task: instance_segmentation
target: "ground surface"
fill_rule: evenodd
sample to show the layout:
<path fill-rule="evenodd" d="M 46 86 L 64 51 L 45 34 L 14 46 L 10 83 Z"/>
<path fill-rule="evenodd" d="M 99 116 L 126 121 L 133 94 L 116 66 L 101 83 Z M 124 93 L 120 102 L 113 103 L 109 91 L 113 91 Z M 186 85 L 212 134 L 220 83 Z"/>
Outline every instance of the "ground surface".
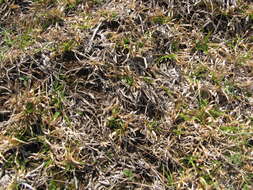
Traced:
<path fill-rule="evenodd" d="M 252 98 L 253 90 L 253 6 L 250 0 L 225 3 L 219 1 L 201 0 L 197 1 L 141 0 L 44 0 L 22 1 L 0 0 L 0 166 L 0 184 L 3 189 L 140 189 L 146 190 L 181 189 L 253 189 L 253 102 Z"/>

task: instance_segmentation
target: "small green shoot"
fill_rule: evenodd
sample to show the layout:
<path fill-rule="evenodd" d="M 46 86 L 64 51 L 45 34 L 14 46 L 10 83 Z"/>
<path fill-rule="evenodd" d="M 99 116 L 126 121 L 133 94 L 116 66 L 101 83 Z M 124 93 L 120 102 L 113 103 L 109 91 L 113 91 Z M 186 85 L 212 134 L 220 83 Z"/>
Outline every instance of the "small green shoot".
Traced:
<path fill-rule="evenodd" d="M 176 119 L 175 123 L 176 122 L 180 122 L 179 123 L 186 121 L 190 121 L 191 119 L 190 115 L 189 115 L 185 113 L 180 113 Z"/>
<path fill-rule="evenodd" d="M 60 48 L 61 48 L 63 52 L 68 52 L 72 50 L 76 45 L 76 42 L 73 40 L 68 40 L 70 41 L 66 41 L 61 44 L 60 43 Z"/>
<path fill-rule="evenodd" d="M 201 176 L 201 181 L 202 179 L 203 184 L 207 186 L 207 185 L 211 185 L 213 183 L 212 176 L 209 174 L 207 173 Z"/>
<path fill-rule="evenodd" d="M 107 122 L 107 127 L 109 127 L 109 128 L 114 130 L 118 129 L 122 129 L 124 126 L 124 121 L 122 119 L 118 118 L 110 118 Z"/>
<path fill-rule="evenodd" d="M 236 133 L 240 131 L 240 127 L 238 126 L 222 126 L 221 125 L 220 130 L 226 133 Z"/>
<path fill-rule="evenodd" d="M 30 114 L 34 112 L 35 111 L 35 107 L 33 103 L 32 102 L 28 102 L 26 105 L 26 110 L 24 111 L 28 114 Z"/>
<path fill-rule="evenodd" d="M 157 16 L 154 16 L 152 19 L 152 21 L 156 24 L 161 24 L 159 25 L 165 24 L 169 21 L 169 17 L 161 15 Z"/>
<path fill-rule="evenodd" d="M 125 45 L 129 45 L 131 41 L 130 40 L 129 38 L 124 38 L 123 41 Z"/>
<path fill-rule="evenodd" d="M 142 42 L 138 42 L 137 45 L 139 48 L 143 48 L 144 47 L 144 43 Z"/>
<path fill-rule="evenodd" d="M 203 65 L 199 65 L 191 75 L 192 78 L 198 80 L 205 79 L 207 78 L 209 73 L 209 69 L 208 67 Z"/>
<path fill-rule="evenodd" d="M 55 112 L 52 118 L 53 122 L 54 121 L 61 115 L 61 112 Z"/>
<path fill-rule="evenodd" d="M 234 154 L 228 157 L 230 162 L 234 165 L 236 165 L 238 167 L 242 166 L 243 162 L 242 159 L 242 155 L 238 153 Z"/>
<path fill-rule="evenodd" d="M 22 83 L 23 81 L 24 86 L 28 87 L 26 86 L 28 86 L 28 82 L 30 78 L 31 77 L 25 76 L 21 77 L 19 77 L 19 79 Z"/>
<path fill-rule="evenodd" d="M 59 189 L 57 183 L 53 180 L 51 181 L 50 181 L 49 185 L 49 189 L 52 190 L 58 190 Z"/>
<path fill-rule="evenodd" d="M 179 50 L 179 43 L 176 41 L 172 41 L 171 46 L 171 51 L 174 52 L 178 52 Z"/>
<path fill-rule="evenodd" d="M 123 175 L 129 179 L 130 180 L 132 180 L 134 178 L 134 174 L 132 170 L 128 169 L 124 169 L 123 171 Z"/>
<path fill-rule="evenodd" d="M 186 165 L 187 167 L 191 167 L 195 168 L 196 166 L 197 157 L 193 156 L 186 156 L 188 157 L 184 157 L 182 160 L 182 163 Z"/>
<path fill-rule="evenodd" d="M 29 46 L 31 46 L 34 41 L 34 40 L 31 34 L 30 33 L 32 32 L 28 32 L 24 33 L 21 35 L 20 36 L 18 39 L 19 47 L 22 49 L 24 49 L 28 47 Z"/>
<path fill-rule="evenodd" d="M 198 52 L 208 53 L 209 47 L 208 42 L 209 44 L 209 38 L 210 34 L 206 36 L 205 36 L 203 40 L 197 40 L 195 43 L 194 51 L 200 51 Z"/>
<path fill-rule="evenodd" d="M 182 128 L 176 128 L 178 129 L 173 129 L 172 132 L 177 136 L 183 135 L 184 134 L 184 130 L 180 129 Z"/>
<path fill-rule="evenodd" d="M 133 86 L 134 82 L 134 81 L 133 77 L 129 76 L 123 76 L 122 79 L 122 81 L 130 86 Z"/>
<path fill-rule="evenodd" d="M 148 84 L 152 84 L 154 81 L 152 78 L 148 77 L 143 77 L 143 80 Z"/>
<path fill-rule="evenodd" d="M 149 122 L 147 126 L 150 130 L 153 130 L 158 129 L 159 123 L 159 122 L 155 120 L 150 122 Z"/>
<path fill-rule="evenodd" d="M 13 41 L 10 33 L 10 31 L 6 30 L 5 30 L 0 33 L 3 35 L 3 39 L 2 39 L 5 44 L 5 45 L 10 46 L 12 46 L 14 43 L 14 39 Z"/>
<path fill-rule="evenodd" d="M 167 55 L 162 56 L 159 58 L 159 62 L 170 60 L 171 61 L 176 61 L 177 55 L 175 54 L 169 54 Z"/>
<path fill-rule="evenodd" d="M 219 118 L 220 116 L 224 115 L 224 112 L 219 110 L 220 109 L 212 109 L 207 112 L 215 119 Z"/>

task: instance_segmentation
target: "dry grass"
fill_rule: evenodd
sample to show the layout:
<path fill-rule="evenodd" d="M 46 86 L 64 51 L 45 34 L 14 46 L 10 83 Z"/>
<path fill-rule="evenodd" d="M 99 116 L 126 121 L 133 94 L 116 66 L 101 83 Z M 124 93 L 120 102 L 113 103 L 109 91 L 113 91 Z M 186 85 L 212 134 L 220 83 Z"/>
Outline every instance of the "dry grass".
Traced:
<path fill-rule="evenodd" d="M 180 189 L 253 189 L 253 137 L 253 71 L 253 4 L 246 0 L 230 1 L 192 0 L 188 1 L 160 0 L 127 0 L 123 1 L 111 0 L 26 0 L 22 1 L 8 0 L 0 0 L 0 176 L 1 189 L 141 189 L 145 190 Z"/>

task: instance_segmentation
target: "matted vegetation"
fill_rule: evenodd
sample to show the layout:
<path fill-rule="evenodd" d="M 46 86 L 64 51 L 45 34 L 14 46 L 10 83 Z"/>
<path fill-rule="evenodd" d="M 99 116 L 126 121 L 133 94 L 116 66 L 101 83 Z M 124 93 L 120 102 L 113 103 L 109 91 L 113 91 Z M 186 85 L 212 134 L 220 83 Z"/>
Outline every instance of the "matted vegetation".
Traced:
<path fill-rule="evenodd" d="M 253 183 L 253 61 L 253 3 L 249 0 L 228 1 L 194 0 L 176 1 L 170 0 L 29 0 L 0 0 L 0 189 L 141 189 L 145 190 L 180 189 L 253 189 Z"/>

